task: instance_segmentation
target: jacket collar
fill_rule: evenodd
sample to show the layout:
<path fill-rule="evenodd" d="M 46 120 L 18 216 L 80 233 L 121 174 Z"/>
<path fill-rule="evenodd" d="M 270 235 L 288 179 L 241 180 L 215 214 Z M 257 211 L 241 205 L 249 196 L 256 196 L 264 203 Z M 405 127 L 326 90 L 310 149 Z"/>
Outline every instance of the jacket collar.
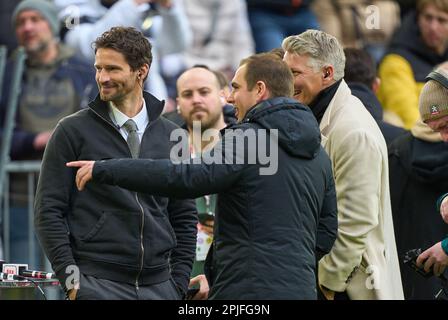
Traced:
<path fill-rule="evenodd" d="M 342 79 L 337 81 L 328 87 L 322 90 L 314 99 L 309 105 L 309 106 L 313 113 L 318 123 L 320 123 L 326 110 L 328 107 L 330 102 L 333 98 L 342 80 Z"/>
<path fill-rule="evenodd" d="M 164 101 L 159 100 L 151 94 L 147 92 L 143 91 L 143 97 L 145 101 L 148 114 L 148 118 L 149 124 L 151 123 L 161 116 L 163 109 L 164 105 Z M 101 100 L 99 93 L 94 100 L 87 105 L 91 109 L 102 118 L 109 123 L 115 127 L 115 125 L 109 115 L 107 102 Z"/>
<path fill-rule="evenodd" d="M 411 130 L 412 135 L 416 138 L 429 142 L 441 142 L 442 140 L 440 133 L 434 131 L 426 124 L 421 121 L 420 117 L 414 126 Z"/>
<path fill-rule="evenodd" d="M 328 107 L 324 114 L 321 122 L 319 126 L 322 136 L 323 141 L 326 141 L 330 124 L 332 122 L 332 118 L 337 111 L 339 106 L 343 105 L 346 100 L 351 94 L 350 90 L 344 79 L 342 79 L 337 91 L 330 102 Z"/>
<path fill-rule="evenodd" d="M 297 104 L 297 100 L 296 102 L 293 98 L 287 97 L 273 97 L 275 98 L 270 98 L 262 101 L 250 108 L 241 122 L 241 123 L 246 122 L 250 122 L 252 118 L 256 117 L 265 112 L 271 112 L 275 109 L 272 107 L 281 107 L 285 105 L 288 105 Z"/>

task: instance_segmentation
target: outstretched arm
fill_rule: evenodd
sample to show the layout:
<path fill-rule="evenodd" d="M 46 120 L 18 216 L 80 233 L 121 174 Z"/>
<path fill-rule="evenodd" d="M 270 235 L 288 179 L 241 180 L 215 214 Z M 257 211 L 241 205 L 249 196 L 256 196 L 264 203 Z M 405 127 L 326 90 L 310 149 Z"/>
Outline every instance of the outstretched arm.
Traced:
<path fill-rule="evenodd" d="M 243 166 L 239 165 L 213 164 L 174 164 L 169 160 L 131 159 L 113 159 L 115 160 L 91 161 L 78 161 L 66 163 L 70 167 L 79 167 L 76 177 L 76 183 L 79 190 L 83 190 L 86 183 L 92 180 L 101 183 L 119 186 L 134 191 L 169 197 L 186 198 L 193 198 L 204 195 L 222 192 L 231 186 L 238 178 Z"/>
<path fill-rule="evenodd" d="M 79 168 L 76 178 L 76 184 L 79 190 L 83 189 L 88 181 L 93 180 L 99 183 L 114 185 L 133 191 L 168 197 L 185 198 L 194 198 L 208 194 L 218 193 L 229 190 L 240 178 L 245 169 L 259 164 L 245 164 L 246 154 L 251 148 L 233 148 L 236 135 L 225 135 L 221 141 L 208 153 L 202 154 L 202 158 L 196 159 L 181 163 L 172 161 L 168 159 L 159 160 L 145 159 L 119 159 L 96 161 L 78 161 L 67 163 L 67 166 Z M 236 134 L 244 135 L 243 131 Z"/>

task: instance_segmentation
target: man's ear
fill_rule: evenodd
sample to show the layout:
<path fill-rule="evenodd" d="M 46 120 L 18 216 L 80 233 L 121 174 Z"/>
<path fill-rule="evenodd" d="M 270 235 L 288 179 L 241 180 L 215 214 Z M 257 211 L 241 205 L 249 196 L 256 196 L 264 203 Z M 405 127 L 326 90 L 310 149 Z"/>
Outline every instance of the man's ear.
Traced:
<path fill-rule="evenodd" d="M 177 113 L 180 113 L 179 101 L 179 97 L 176 97 L 175 101 L 176 103 L 176 109 Z"/>
<path fill-rule="evenodd" d="M 375 78 L 372 84 L 371 88 L 375 95 L 376 95 L 379 89 L 381 82 L 380 78 L 379 77 L 375 77 Z"/>
<path fill-rule="evenodd" d="M 257 91 L 257 95 L 261 95 L 260 96 L 264 95 L 265 92 L 267 88 L 266 89 L 266 85 L 263 81 L 259 81 L 256 83 Z"/>
<path fill-rule="evenodd" d="M 138 71 L 137 75 L 138 79 L 146 79 L 147 76 L 149 72 L 149 65 L 147 64 L 143 64 Z"/>
<path fill-rule="evenodd" d="M 330 65 L 329 66 L 325 66 L 323 69 L 323 73 L 322 75 L 324 83 L 327 82 L 332 82 L 334 79 L 334 67 Z"/>
<path fill-rule="evenodd" d="M 220 89 L 219 92 L 219 96 L 223 106 L 227 104 L 227 98 L 223 89 Z"/>
<path fill-rule="evenodd" d="M 268 99 L 270 94 L 268 89 L 264 81 L 258 81 L 256 84 L 257 93 L 256 91 L 257 97 L 257 102 Z"/>

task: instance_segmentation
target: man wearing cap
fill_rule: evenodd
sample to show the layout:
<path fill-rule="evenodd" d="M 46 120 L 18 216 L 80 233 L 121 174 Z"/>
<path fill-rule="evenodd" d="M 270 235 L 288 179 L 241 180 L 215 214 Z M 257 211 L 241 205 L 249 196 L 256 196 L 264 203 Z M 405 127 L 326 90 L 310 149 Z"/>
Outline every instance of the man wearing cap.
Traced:
<path fill-rule="evenodd" d="M 448 144 L 442 141 L 440 133 L 434 131 L 422 121 L 418 120 L 416 124 L 409 132 L 397 138 L 388 146 L 389 156 L 389 176 L 391 200 L 397 249 L 399 256 L 404 256 L 411 248 L 428 248 L 442 239 L 448 234 L 448 224 L 441 223 L 439 209 L 434 205 L 440 196 L 448 191 Z M 440 280 L 435 277 L 428 279 L 423 277 L 400 261 L 401 275 L 405 299 L 416 300 L 433 299 L 436 292 L 440 290 Z M 428 105 L 428 111 L 438 112 L 440 103 L 435 100 L 448 101 L 443 94 L 443 87 L 434 85 L 431 81 L 425 89 L 426 93 L 421 96 L 420 105 Z"/>
<path fill-rule="evenodd" d="M 424 122 L 433 130 L 440 133 L 442 139 L 446 142 L 448 142 L 448 63 L 444 63 L 433 72 L 430 73 L 426 79 L 429 80 L 423 88 L 420 96 L 419 109 L 422 120 Z"/>
<path fill-rule="evenodd" d="M 12 160 L 41 160 L 44 150 L 54 128 L 60 119 L 80 109 L 81 104 L 87 104 L 97 91 L 94 79 L 94 69 L 74 56 L 74 51 L 58 42 L 59 25 L 56 8 L 49 1 L 37 0 L 26 0 L 19 3 L 12 14 L 12 23 L 19 45 L 24 47 L 27 55 L 21 85 L 21 93 L 18 99 L 18 106 L 10 156 Z M 28 205 L 27 186 L 27 176 L 23 174 L 11 177 L 11 242 L 14 246 L 11 250 L 11 262 L 26 262 L 27 256 L 27 209 Z M 6 65 L 2 99 L 0 101 L 0 111 L 1 125 L 3 125 L 10 93 L 11 79 L 13 75 L 13 60 Z"/>
<path fill-rule="evenodd" d="M 12 14 L 12 23 L 15 30 L 18 43 L 25 48 L 27 56 L 23 79 L 22 92 L 19 102 L 17 123 L 20 128 L 16 133 L 13 145 L 12 158 L 21 159 L 31 157 L 37 152 L 40 159 L 43 150 L 55 125 L 61 118 L 78 110 L 82 102 L 87 102 L 96 95 L 96 86 L 94 80 L 94 71 L 92 67 L 74 56 L 74 51 L 68 47 L 59 43 L 59 25 L 56 8 L 49 1 L 39 0 L 27 0 L 20 2 Z M 6 88 L 3 92 L 8 93 L 9 79 L 5 79 Z M 13 75 L 8 68 L 5 73 L 7 77 Z M 2 108 L 7 100 L 3 98 Z"/>
<path fill-rule="evenodd" d="M 433 130 L 440 133 L 441 137 L 444 142 L 448 142 L 448 64 L 444 63 L 428 75 L 427 82 L 423 87 L 419 102 L 419 110 L 422 120 Z M 435 275 L 439 275 L 443 273 L 448 264 L 448 237 L 437 243 L 422 253 L 417 259 L 417 265 L 424 267 L 425 271 L 433 271 Z M 440 212 L 444 221 L 448 224 L 448 194 L 444 194 L 437 202 L 437 208 L 440 208 Z"/>

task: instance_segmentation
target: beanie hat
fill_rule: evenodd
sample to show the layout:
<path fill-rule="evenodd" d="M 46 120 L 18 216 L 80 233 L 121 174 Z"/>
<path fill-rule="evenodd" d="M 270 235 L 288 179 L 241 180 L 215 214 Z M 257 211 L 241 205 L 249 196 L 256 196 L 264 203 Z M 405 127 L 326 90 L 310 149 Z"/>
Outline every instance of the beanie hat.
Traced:
<path fill-rule="evenodd" d="M 440 67 L 430 73 L 426 79 L 427 81 L 420 94 L 419 103 L 419 109 L 422 121 L 426 122 L 430 120 L 436 120 L 445 116 L 448 116 L 448 71 L 444 67 Z"/>
<path fill-rule="evenodd" d="M 59 35 L 60 28 L 60 24 L 58 18 L 58 13 L 57 9 L 54 4 L 48 1 L 44 0 L 24 0 L 19 3 L 15 9 L 12 15 L 12 20 L 13 28 L 15 28 L 17 16 L 21 11 L 28 10 L 34 10 L 39 12 L 48 22 L 52 31 L 54 36 Z"/>

